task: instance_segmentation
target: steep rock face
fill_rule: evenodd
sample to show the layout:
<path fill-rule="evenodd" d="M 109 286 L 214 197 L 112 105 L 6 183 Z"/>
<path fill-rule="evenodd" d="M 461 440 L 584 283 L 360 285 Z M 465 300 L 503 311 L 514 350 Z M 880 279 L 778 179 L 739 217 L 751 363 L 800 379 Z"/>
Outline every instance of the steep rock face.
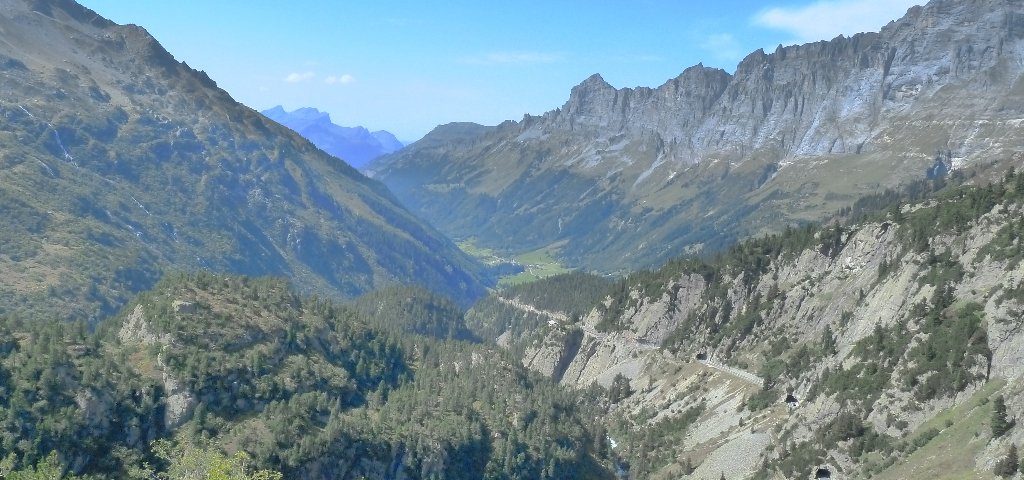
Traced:
<path fill-rule="evenodd" d="M 602 271 L 620 271 L 655 264 L 688 249 L 718 249 L 735 237 L 775 228 L 786 222 L 817 219 L 868 192 L 922 177 L 938 158 L 948 167 L 1004 159 L 1023 147 L 1016 132 L 1023 116 L 1020 84 L 1024 6 L 1008 0 L 934 1 L 875 32 L 749 54 L 732 74 L 697 65 L 657 88 L 614 89 L 596 74 L 574 88 L 565 106 L 540 117 L 527 117 L 469 137 L 441 143 L 424 141 L 375 162 L 368 170 L 394 190 L 401 200 L 452 236 L 476 237 L 483 245 L 515 251 L 555 245 L 568 263 Z"/>
<path fill-rule="evenodd" d="M 616 90 L 597 73 L 572 89 L 568 102 L 550 118 L 550 122 L 556 127 L 574 131 L 589 131 L 598 135 L 610 133 L 632 132 L 642 134 L 646 132 L 656 132 L 664 139 L 671 141 L 693 130 L 709 113 L 728 86 L 732 77 L 723 70 L 707 68 L 700 65 L 685 70 L 680 76 L 667 82 L 657 89 L 643 88 Z"/>
<path fill-rule="evenodd" d="M 246 274 L 290 276 L 305 290 L 333 296 L 353 296 L 385 283 L 419 283 L 464 301 L 483 293 L 479 266 L 451 242 L 400 206 L 386 188 L 320 151 L 294 133 L 234 101 L 207 76 L 177 61 L 140 27 L 116 25 L 71 1 L 45 2 L 0 1 L 0 154 L 0 214 L 3 218 L 0 291 L 1 311 L 91 320 L 113 313 L 131 294 L 151 286 L 164 270 L 208 269 Z"/>
<path fill-rule="evenodd" d="M 195 396 L 174 374 L 163 361 L 162 355 L 158 354 L 155 361 L 159 379 L 162 383 L 165 395 L 164 422 L 164 430 L 173 431 L 189 420 L 198 402 Z M 132 312 L 127 315 L 118 333 L 118 340 L 124 345 L 137 348 L 154 347 L 165 350 L 174 340 L 170 334 L 158 334 L 153 331 L 146 319 L 143 305 L 136 305 Z"/>
<path fill-rule="evenodd" d="M 945 475 L 987 475 L 1010 443 L 1024 439 L 1022 430 L 989 441 L 987 401 L 997 393 L 1007 396 L 1011 411 L 1020 411 L 1023 347 L 1020 317 L 1024 272 L 1018 235 L 1021 203 L 1013 201 L 995 205 L 978 218 L 925 241 L 924 247 L 908 245 L 911 220 L 897 219 L 858 225 L 831 236 L 821 233 L 812 247 L 774 257 L 762 273 L 732 272 L 712 282 L 685 269 L 658 288 L 634 286 L 622 311 L 609 320 L 610 299 L 579 322 L 562 322 L 543 329 L 526 350 L 523 364 L 549 375 L 549 359 L 571 355 L 559 381 L 582 390 L 595 382 L 609 387 L 617 374 L 628 378 L 635 393 L 619 406 L 621 414 L 654 428 L 661 420 L 682 418 L 689 407 L 704 405 L 703 411 L 682 432 L 686 436 L 651 474 L 655 478 L 677 478 L 683 457 L 698 465 L 697 475 L 712 479 L 723 470 L 743 479 L 762 469 L 765 460 L 784 467 L 788 458 L 803 458 L 798 470 L 817 462 L 857 479 L 872 471 L 884 478 L 901 478 L 934 470 L 934 451 L 891 453 L 892 463 L 877 467 L 845 444 L 828 447 L 808 459 L 793 451 L 824 444 L 836 418 L 851 411 L 863 416 L 865 428 L 894 441 L 914 442 L 938 425 L 933 447 L 957 449 L 960 470 Z M 960 196 L 902 209 L 911 218 L 920 210 L 943 212 Z M 840 372 L 862 372 L 860 378 L 868 378 L 873 367 L 882 370 L 877 384 L 857 383 L 856 376 L 837 381 Z M 748 411 L 743 406 L 761 395 L 763 384 L 772 385 L 766 408 Z M 942 350 L 960 352 L 936 371 L 924 366 Z M 563 338 L 572 330 L 583 332 L 581 346 L 567 351 Z M 983 439 L 958 446 L 961 431 L 972 432 Z M 875 351 L 876 342 L 895 342 L 895 349 Z M 979 319 L 975 331 L 961 323 L 972 315 Z M 926 312 L 937 304 L 944 305 L 935 316 Z"/>
<path fill-rule="evenodd" d="M 333 123 L 328 113 L 312 108 L 301 108 L 291 112 L 286 111 L 280 106 L 260 112 L 267 117 L 295 131 L 324 151 L 344 161 L 355 168 L 362 168 L 375 158 L 400 150 L 404 145 L 389 132 L 383 130 L 371 132 L 364 127 L 343 127 Z"/>

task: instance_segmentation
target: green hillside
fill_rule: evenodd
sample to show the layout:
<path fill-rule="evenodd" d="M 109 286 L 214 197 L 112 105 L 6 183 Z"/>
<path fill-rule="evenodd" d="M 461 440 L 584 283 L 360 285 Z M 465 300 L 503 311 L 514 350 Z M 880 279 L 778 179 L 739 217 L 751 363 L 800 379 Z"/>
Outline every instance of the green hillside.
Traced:
<path fill-rule="evenodd" d="M 57 2 L 44 9 L 35 2 L 17 2 L 5 8 L 0 24 L 5 33 L 0 48 L 4 92 L 0 107 L 0 215 L 6 220 L 0 231 L 0 312 L 95 321 L 113 313 L 135 293 L 152 286 L 164 272 L 206 270 L 243 274 L 288 276 L 302 291 L 335 297 L 351 297 L 394 282 L 421 284 L 466 304 L 485 293 L 489 271 L 399 205 L 385 187 L 317 149 L 303 138 L 235 101 L 204 74 L 176 60 L 141 27 L 114 25 L 73 2 Z"/>
<path fill-rule="evenodd" d="M 103 323 L 97 335 L 63 322 L 24 322 L 6 317 L 0 325 L 5 339 L 0 350 L 0 370 L 5 386 L 0 392 L 0 445 L 9 469 L 29 468 L 56 452 L 59 463 L 73 474 L 124 478 L 173 467 L 160 457 L 168 445 L 179 456 L 192 445 L 205 445 L 229 458 L 242 453 L 258 468 L 282 472 L 286 478 L 484 478 L 607 478 L 606 460 L 594 431 L 594 417 L 586 403 L 514 362 L 509 356 L 491 347 L 378 330 L 356 310 L 323 299 L 299 296 L 284 281 L 199 274 L 171 277 L 132 301 L 120 315 Z"/>

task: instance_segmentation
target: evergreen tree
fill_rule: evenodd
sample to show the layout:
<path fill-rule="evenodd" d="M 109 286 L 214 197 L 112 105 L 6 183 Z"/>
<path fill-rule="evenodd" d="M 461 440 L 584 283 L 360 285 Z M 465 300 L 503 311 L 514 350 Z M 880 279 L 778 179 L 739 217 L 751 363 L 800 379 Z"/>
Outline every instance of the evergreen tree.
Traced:
<path fill-rule="evenodd" d="M 610 387 L 608 396 L 610 403 L 615 404 L 628 397 L 634 393 L 632 389 L 628 378 L 620 373 L 614 377 Z"/>
<path fill-rule="evenodd" d="M 826 325 L 825 329 L 822 335 L 822 352 L 826 355 L 831 355 L 836 353 L 836 344 L 834 336 L 832 330 L 830 326 Z"/>
<path fill-rule="evenodd" d="M 996 464 L 994 473 L 1002 477 L 1011 477 L 1016 474 L 1019 468 L 1019 459 L 1017 446 L 1015 444 L 1011 444 L 1006 456 Z"/>
<path fill-rule="evenodd" d="M 16 471 L 12 471 L 5 474 L 3 478 L 14 480 L 42 480 L 75 479 L 80 477 L 63 474 L 63 467 L 57 457 L 57 454 L 54 452 L 49 455 L 38 462 L 35 466 Z"/>
<path fill-rule="evenodd" d="M 998 438 L 1005 434 L 1013 426 L 1012 422 L 1008 420 L 1006 410 L 1005 400 L 1003 396 L 999 394 L 994 401 L 994 407 L 991 422 L 991 427 L 993 438 Z"/>

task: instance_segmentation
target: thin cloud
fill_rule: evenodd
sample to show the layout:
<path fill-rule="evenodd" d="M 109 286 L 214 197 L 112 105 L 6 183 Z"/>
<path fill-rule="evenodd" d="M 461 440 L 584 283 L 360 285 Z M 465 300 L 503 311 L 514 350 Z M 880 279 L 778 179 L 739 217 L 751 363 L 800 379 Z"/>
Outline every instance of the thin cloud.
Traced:
<path fill-rule="evenodd" d="M 559 62 L 564 59 L 564 55 L 558 53 L 536 52 L 493 52 L 476 56 L 459 58 L 460 63 L 475 65 L 483 65 L 487 66 L 496 65 L 518 65 L 541 64 L 550 64 Z"/>
<path fill-rule="evenodd" d="M 294 72 L 287 75 L 284 79 L 285 82 L 290 83 L 299 83 L 311 80 L 317 75 L 313 72 L 308 71 L 304 72 Z"/>
<path fill-rule="evenodd" d="M 349 74 L 344 74 L 337 76 L 329 76 L 324 79 L 324 83 L 331 85 L 347 85 L 355 83 L 356 79 L 353 75 Z"/>
<path fill-rule="evenodd" d="M 924 0 L 820 0 L 800 7 L 774 7 L 766 9 L 754 16 L 753 23 L 758 26 L 787 32 L 794 37 L 794 42 L 810 42 L 830 39 L 842 34 L 847 36 L 862 32 L 876 31 L 890 21 L 895 20 L 903 16 L 909 8 L 922 2 Z"/>
<path fill-rule="evenodd" d="M 699 43 L 700 48 L 711 53 L 716 60 L 723 62 L 730 62 L 737 61 L 742 58 L 744 52 L 738 40 L 731 34 L 727 33 L 711 34 L 705 38 Z"/>

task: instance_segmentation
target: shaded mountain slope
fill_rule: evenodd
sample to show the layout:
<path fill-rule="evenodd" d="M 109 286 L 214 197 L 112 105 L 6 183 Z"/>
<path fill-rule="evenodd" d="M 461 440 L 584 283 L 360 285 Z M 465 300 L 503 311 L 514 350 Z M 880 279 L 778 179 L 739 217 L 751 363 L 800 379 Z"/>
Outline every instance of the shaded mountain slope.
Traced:
<path fill-rule="evenodd" d="M 140 27 L 116 25 L 70 1 L 40 2 L 5 0 L 0 3 L 0 194 L 2 248 L 0 252 L 0 312 L 46 313 L 80 319 L 97 318 L 114 311 L 130 294 L 151 286 L 163 271 L 205 269 L 250 274 L 288 275 L 303 291 L 351 297 L 386 283 L 418 283 L 464 302 L 483 293 L 480 266 L 444 237 L 402 208 L 384 186 L 325 154 L 293 132 L 236 103 L 207 76 L 177 61 Z"/>
<path fill-rule="evenodd" d="M 656 88 L 613 88 L 596 74 L 572 89 L 569 100 L 558 110 L 489 128 L 441 128 L 398 153 L 375 161 L 367 170 L 390 187 L 405 204 L 456 239 L 474 237 L 479 245 L 518 252 L 556 246 L 566 264 L 604 272 L 623 272 L 654 265 L 688 251 L 719 251 L 738 238 L 795 223 L 817 220 L 865 194 L 961 166 L 991 160 L 1004 161 L 1024 147 L 1017 132 L 1024 115 L 1024 68 L 1019 60 L 1024 52 L 1024 5 L 1009 0 L 933 1 L 875 32 L 749 54 L 732 74 L 698 65 Z"/>

